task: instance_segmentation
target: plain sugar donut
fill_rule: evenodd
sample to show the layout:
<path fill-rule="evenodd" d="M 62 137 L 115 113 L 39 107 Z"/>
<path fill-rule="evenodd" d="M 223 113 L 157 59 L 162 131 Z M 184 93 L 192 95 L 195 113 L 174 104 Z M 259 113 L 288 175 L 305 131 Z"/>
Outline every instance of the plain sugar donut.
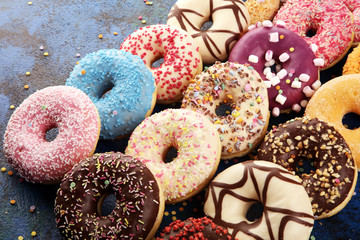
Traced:
<path fill-rule="evenodd" d="M 348 55 L 347 59 L 343 67 L 343 75 L 354 74 L 359 74 L 360 72 L 360 46 L 358 46 L 352 49 L 354 50 L 349 54 Z"/>
<path fill-rule="evenodd" d="M 221 156 L 222 159 L 228 159 L 245 155 L 257 146 L 262 140 L 266 133 L 270 115 L 269 110 L 269 105 L 266 86 L 257 72 L 252 67 L 235 63 L 228 62 L 224 63 L 217 62 L 206 71 L 196 77 L 189 86 L 185 93 L 181 108 L 193 110 L 206 116 L 215 126 L 219 133 L 222 147 Z M 221 107 L 228 108 L 228 113 L 221 114 Z"/>
<path fill-rule="evenodd" d="M 210 184 L 206 196 L 206 201 L 204 207 L 205 214 L 212 218 L 215 223 L 228 229 L 229 233 L 235 238 L 243 240 L 266 239 L 285 239 L 308 240 L 314 224 L 314 220 L 310 202 L 308 196 L 299 179 L 281 166 L 270 162 L 257 160 L 259 161 L 248 161 L 236 164 L 219 173 Z M 263 207 L 263 212 L 261 217 L 254 221 L 249 221 L 246 217 L 247 212 L 254 203 L 260 203 Z"/>
<path fill-rule="evenodd" d="M 325 83 L 314 95 L 310 100 L 308 105 L 305 111 L 305 115 L 313 118 L 316 117 L 334 126 L 337 131 L 344 137 L 351 150 L 353 156 L 359 169 L 360 165 L 360 128 L 354 129 L 348 129 L 343 125 L 342 120 L 345 114 L 353 112 L 360 115 L 360 74 L 351 74 L 349 75 L 344 75 L 333 79 Z"/>
<path fill-rule="evenodd" d="M 332 216 L 344 208 L 352 197 L 357 180 L 357 170 L 356 165 L 349 148 L 344 139 L 335 129 L 324 122 L 315 118 L 304 117 L 294 119 L 274 127 L 265 137 L 265 140 L 259 148 L 257 158 L 264 160 L 271 161 L 282 166 L 295 174 L 297 173 L 296 168 L 306 165 L 303 163 L 313 160 L 314 168 L 309 172 L 302 172 L 298 171 L 298 176 L 302 179 L 302 182 L 311 200 L 315 219 L 319 219 Z"/>
<path fill-rule="evenodd" d="M 280 0 L 242 0 L 247 8 L 250 16 L 250 20 L 249 25 L 251 25 L 255 24 L 259 22 L 263 22 L 265 20 L 272 20 L 278 10 L 280 6 Z"/>
<path fill-rule="evenodd" d="M 156 95 L 155 80 L 151 73 L 145 66 L 143 62 L 139 57 L 125 51 L 114 49 L 102 49 L 98 51 L 88 54 L 83 58 L 79 62 L 74 68 L 69 77 L 66 81 L 66 85 L 75 87 L 86 93 L 94 103 L 98 109 L 101 121 L 101 127 L 100 138 L 108 140 L 113 140 L 130 134 L 135 127 L 145 118 L 151 114 L 155 105 L 156 99 Z"/>
<path fill-rule="evenodd" d="M 305 39 L 309 44 L 315 44 L 318 48 L 316 55 L 319 58 L 324 59 L 325 63 L 321 70 L 324 70 L 334 65 L 343 58 L 351 46 L 353 41 L 353 21 L 352 14 L 343 2 L 344 1 L 328 0 L 288 0 L 279 10 L 274 19 L 274 21 L 284 21 L 288 29 L 297 33 Z M 310 38 L 305 35 L 310 32 L 316 34 Z"/>
<path fill-rule="evenodd" d="M 55 86 L 45 88 L 36 92 L 23 101 L 12 115 L 7 125 L 4 137 L 4 153 L 9 162 L 19 174 L 22 177 L 28 181 L 39 183 L 55 183 L 60 182 L 66 172 L 70 170 L 74 164 L 87 157 L 92 155 L 95 150 L 98 141 L 100 130 L 100 121 L 97 109 L 86 94 L 75 88 L 67 86 Z M 54 140 L 49 142 L 45 138 L 46 132 L 54 128 L 58 128 L 58 134 Z"/>
<path fill-rule="evenodd" d="M 199 48 L 189 34 L 183 30 L 172 26 L 164 25 L 151 25 L 137 30 L 126 38 L 121 45 L 120 49 L 130 52 L 141 57 L 146 65 L 151 71 L 155 77 L 157 89 L 157 103 L 169 104 L 182 100 L 182 92 L 186 90 L 190 80 L 195 76 L 202 71 L 203 66 L 201 56 L 199 52 Z M 161 58 L 165 61 L 158 67 L 152 67 L 152 64 Z"/>
<path fill-rule="evenodd" d="M 86 159 L 75 165 L 71 171 L 65 176 L 58 190 L 55 202 L 55 211 L 56 223 L 62 235 L 66 239 L 83 239 L 94 240 L 117 239 L 139 239 L 150 240 L 154 235 L 161 222 L 163 215 L 165 202 L 164 197 L 156 179 L 150 171 L 143 163 L 121 153 L 100 153 Z M 101 215 L 102 204 L 105 198 L 110 194 L 114 194 L 116 199 L 115 207 L 109 215 L 105 216 Z"/>
<path fill-rule="evenodd" d="M 189 198 L 198 193 L 204 188 L 214 175 L 220 161 L 221 147 L 219 135 L 213 124 L 203 115 L 190 110 L 182 109 L 166 109 L 147 118 L 135 129 L 131 136 L 127 147 L 124 153 L 138 158 L 145 163 L 158 179 L 164 190 L 165 198 L 168 203 L 178 202 Z M 173 146 L 177 151 L 177 156 L 171 162 L 165 163 L 166 154 Z"/>
<path fill-rule="evenodd" d="M 217 61 L 223 61 L 227 59 L 232 47 L 241 36 L 245 32 L 250 21 L 250 17 L 247 9 L 241 0 L 234 0 L 228 1 L 218 0 L 200 1 L 195 4 L 193 0 L 178 0 L 171 9 L 168 15 L 167 24 L 183 29 L 189 33 L 195 40 L 200 49 L 200 51 L 204 64 L 211 65 Z M 201 28 L 206 21 L 212 21 L 212 26 L 208 29 L 202 32 Z"/>
<path fill-rule="evenodd" d="M 264 21 L 263 23 L 259 23 L 255 26 L 253 25 L 249 27 L 249 31 L 238 41 L 232 50 L 229 59 L 232 62 L 237 62 L 241 64 L 248 64 L 254 67 L 264 81 L 268 89 L 269 103 L 270 108 L 274 116 L 278 116 L 282 112 L 293 110 L 299 112 L 306 104 L 308 99 L 321 84 L 319 77 L 319 68 L 322 64 L 323 60 L 317 58 L 309 45 L 297 34 L 285 28 L 284 24 L 279 22 L 275 26 L 269 21 Z"/>

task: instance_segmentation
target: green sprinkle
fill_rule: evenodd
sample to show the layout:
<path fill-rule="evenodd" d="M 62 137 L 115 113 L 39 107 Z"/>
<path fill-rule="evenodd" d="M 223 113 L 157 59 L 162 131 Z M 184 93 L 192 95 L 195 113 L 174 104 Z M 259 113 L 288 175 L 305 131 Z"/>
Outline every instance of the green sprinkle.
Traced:
<path fill-rule="evenodd" d="M 281 90 L 278 90 L 278 93 L 281 94 L 283 93 L 283 90 L 279 89 Z"/>
<path fill-rule="evenodd" d="M 75 188 L 76 185 L 75 182 L 71 182 L 70 186 L 71 188 Z"/>
<path fill-rule="evenodd" d="M 226 86 L 223 82 L 222 85 L 222 89 L 224 90 Z"/>
<path fill-rule="evenodd" d="M 44 105 L 40 108 L 43 110 L 47 109 L 46 108 L 46 106 Z"/>
<path fill-rule="evenodd" d="M 107 185 L 109 185 L 110 182 L 107 180 L 105 180 L 104 184 Z"/>
<path fill-rule="evenodd" d="M 250 106 L 254 106 L 254 103 L 252 102 L 251 101 Z"/>

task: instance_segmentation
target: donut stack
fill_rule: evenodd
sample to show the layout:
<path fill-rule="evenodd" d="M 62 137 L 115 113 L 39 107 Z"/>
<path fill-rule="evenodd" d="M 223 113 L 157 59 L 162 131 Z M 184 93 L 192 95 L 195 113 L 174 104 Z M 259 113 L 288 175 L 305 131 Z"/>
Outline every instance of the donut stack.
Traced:
<path fill-rule="evenodd" d="M 343 126 L 342 117 L 349 112 L 360 114 L 360 63 L 357 50 L 350 54 L 344 69 L 344 75 L 322 85 L 320 71 L 331 68 L 344 57 L 352 46 L 359 42 L 358 3 L 354 1 L 314 0 L 288 0 L 280 6 L 280 0 L 250 1 L 231 0 L 212 0 L 194 5 L 191 0 L 178 0 L 170 10 L 166 24 L 151 25 L 138 29 L 124 39 L 119 49 L 104 49 L 88 54 L 77 63 L 64 86 L 47 87 L 29 96 L 14 112 L 8 123 L 4 137 L 4 153 L 9 162 L 20 176 L 30 182 L 46 184 L 60 183 L 55 204 L 56 225 L 65 239 L 153 239 L 159 228 L 158 239 L 309 239 L 315 220 L 332 216 L 345 207 L 352 197 L 357 180 L 357 168 L 360 164 L 359 137 L 358 130 L 350 130 Z M 202 207 L 206 216 L 192 217 L 184 221 L 177 220 L 169 225 L 163 221 L 164 209 L 193 198 L 206 188 L 206 195 Z M 126 140 L 126 148 L 123 154 L 115 147 L 104 153 L 94 153 L 104 141 L 116 141 L 121 138 Z M 116 204 L 111 213 L 103 217 L 101 209 L 104 201 L 109 194 L 115 194 Z M 271 126 L 268 133 L 269 121 L 279 122 L 282 116 L 290 112 L 298 117 Z M 248 212 L 256 204 L 262 208 L 254 219 L 249 219 Z M 46 140 L 47 131 L 57 127 L 59 134 L 52 140 Z M 311 162 L 309 171 L 299 171 L 306 162 Z M 221 169 L 222 163 L 233 165 Z M 207 22 L 213 23 L 209 28 L 203 25 Z M 244 157 L 239 164 L 236 157 Z"/>

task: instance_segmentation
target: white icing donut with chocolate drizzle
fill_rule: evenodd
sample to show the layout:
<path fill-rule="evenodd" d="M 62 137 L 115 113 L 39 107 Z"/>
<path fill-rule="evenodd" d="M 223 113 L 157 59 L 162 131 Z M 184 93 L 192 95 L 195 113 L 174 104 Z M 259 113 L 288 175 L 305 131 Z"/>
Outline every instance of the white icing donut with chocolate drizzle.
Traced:
<path fill-rule="evenodd" d="M 145 119 L 134 131 L 131 136 L 125 152 L 129 155 L 139 158 L 154 174 L 162 185 L 167 203 L 178 202 L 187 199 L 201 191 L 207 184 L 215 174 L 220 160 L 221 146 L 218 133 L 213 124 L 203 115 L 187 109 L 167 109 Z M 170 162 L 165 162 L 167 153 L 173 146 L 178 152 L 176 157 Z"/>
<path fill-rule="evenodd" d="M 308 240 L 313 227 L 314 220 L 310 201 L 306 192 L 299 179 L 281 166 L 273 163 L 259 160 L 260 161 L 247 161 L 231 166 L 216 176 L 209 186 L 204 207 L 205 214 L 212 218 L 215 223 L 228 229 L 232 236 L 244 240 L 261 240 L 289 239 Z M 246 216 L 249 209 L 254 203 L 261 203 L 264 209 L 261 217 L 251 222 Z"/>
<path fill-rule="evenodd" d="M 190 33 L 200 47 L 200 51 L 204 64 L 212 64 L 216 61 L 223 61 L 227 59 L 231 49 L 244 32 L 246 31 L 250 21 L 249 13 L 243 2 L 240 0 L 216 0 L 202 1 L 194 3 L 192 0 L 178 0 L 169 12 L 168 17 L 167 24 L 179 27 Z M 208 21 L 212 21 L 212 26 L 208 29 L 202 32 L 202 25 Z"/>
<path fill-rule="evenodd" d="M 189 86 L 185 93 L 181 108 L 191 109 L 203 114 L 214 123 L 219 133 L 222 146 L 222 159 L 227 159 L 242 156 L 248 153 L 258 145 L 266 134 L 270 114 L 269 111 L 269 104 L 266 86 L 257 72 L 250 66 L 230 62 L 222 63 L 218 62 L 196 77 Z M 220 111 L 223 107 L 228 113 Z"/>

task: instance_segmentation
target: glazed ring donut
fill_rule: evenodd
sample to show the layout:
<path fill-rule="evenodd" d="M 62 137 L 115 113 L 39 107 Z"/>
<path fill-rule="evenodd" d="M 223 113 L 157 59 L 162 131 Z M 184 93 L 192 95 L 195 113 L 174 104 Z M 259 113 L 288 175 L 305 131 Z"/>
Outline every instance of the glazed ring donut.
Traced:
<path fill-rule="evenodd" d="M 353 50 L 348 56 L 346 61 L 343 67 L 343 75 L 354 74 L 359 74 L 360 72 L 360 46 L 358 46 L 353 49 Z"/>
<path fill-rule="evenodd" d="M 147 118 L 135 129 L 131 136 L 125 152 L 129 155 L 133 156 L 142 160 L 158 179 L 162 185 L 167 203 L 179 202 L 183 200 L 187 199 L 201 191 L 207 184 L 215 173 L 217 169 L 220 159 L 221 147 L 219 135 L 214 126 L 205 116 L 186 109 L 166 109 Z M 166 156 L 168 152 L 173 146 L 177 151 L 177 156 L 171 162 L 165 163 Z"/>
<path fill-rule="evenodd" d="M 143 239 L 150 240 L 154 235 L 162 220 L 164 209 L 164 198 L 161 190 L 155 178 L 148 168 L 142 163 L 129 156 L 124 155 L 120 153 L 102 153 L 100 154 L 95 154 L 90 158 L 83 160 L 72 169 L 64 178 L 57 193 L 55 204 L 56 223 L 63 237 L 67 239 L 135 239 Z M 101 209 L 104 199 L 110 194 L 114 194 L 116 198 L 115 206 L 112 212 L 106 216 L 101 215 Z"/>
<path fill-rule="evenodd" d="M 263 22 L 265 20 L 272 20 L 278 10 L 280 6 L 280 0 L 261 0 L 263 1 L 255 0 L 242 0 L 248 10 L 250 16 L 250 20 L 249 25 L 251 25 L 255 24 L 259 22 Z"/>
<path fill-rule="evenodd" d="M 342 120 L 345 114 L 353 112 L 360 115 L 360 102 L 359 98 L 360 94 L 360 74 L 349 74 L 351 75 L 346 75 L 335 78 L 327 82 L 319 89 L 319 93 L 314 94 L 310 101 L 305 111 L 305 115 L 313 118 L 316 117 L 327 122 L 335 127 L 345 139 L 351 150 L 353 158 L 355 159 L 357 167 L 360 168 L 360 151 L 359 147 L 360 143 L 360 128 L 354 129 L 348 129 L 343 125 Z"/>
<path fill-rule="evenodd" d="M 343 2 L 344 1 L 328 0 L 288 0 L 279 10 L 274 19 L 274 21 L 284 21 L 289 30 L 296 32 L 306 40 L 310 46 L 310 44 L 315 44 L 318 48 L 316 56 L 324 59 L 324 65 L 320 70 L 324 70 L 333 66 L 344 57 L 351 46 L 353 41 L 353 23 L 352 14 Z M 306 36 L 310 33 L 315 35 L 311 37 Z"/>
<path fill-rule="evenodd" d="M 265 138 L 265 140 L 259 148 L 257 158 L 264 160 L 271 161 L 280 165 L 295 173 L 298 166 L 303 164 L 304 159 L 314 160 L 314 169 L 309 172 L 299 173 L 300 177 L 312 203 L 313 211 L 315 219 L 319 219 L 332 216 L 344 208 L 351 198 L 353 194 L 357 179 L 357 170 L 356 165 L 349 148 L 344 139 L 335 129 L 326 123 L 315 118 L 311 119 L 307 117 L 294 119 L 273 128 Z"/>
<path fill-rule="evenodd" d="M 188 33 L 180 29 L 171 26 L 163 25 L 151 25 L 136 31 L 127 37 L 121 45 L 120 48 L 142 58 L 145 64 L 151 71 L 155 77 L 157 89 L 157 99 L 158 103 L 168 104 L 182 100 L 182 93 L 187 87 L 191 79 L 196 75 L 201 72 L 203 67 L 202 60 L 198 47 L 195 42 Z M 152 67 L 153 62 L 163 58 L 164 62 L 158 67 Z"/>
<path fill-rule="evenodd" d="M 249 13 L 244 4 L 241 0 L 235 0 L 229 1 L 217 0 L 201 1 L 196 4 L 191 0 L 178 0 L 171 9 L 168 15 L 167 24 L 184 29 L 186 31 L 193 37 L 200 48 L 200 52 L 204 64 L 211 65 L 215 63 L 215 61 L 222 61 L 227 60 L 230 51 L 236 42 L 247 29 L 250 19 Z M 202 25 L 208 21 L 212 21 L 212 25 L 209 29 L 202 31 Z"/>
<path fill-rule="evenodd" d="M 280 112 L 293 110 L 299 112 L 302 106 L 306 106 L 307 100 L 321 84 L 319 77 L 319 66 L 323 64 L 323 59 L 317 59 L 311 48 L 308 45 L 300 36 L 284 27 L 283 23 L 279 22 L 275 27 L 270 21 L 264 21 L 262 24 L 252 25 L 249 30 L 236 44 L 230 54 L 229 61 L 244 64 L 249 64 L 255 68 L 265 82 L 268 89 L 269 101 L 270 108 L 274 116 L 279 116 Z"/>
<path fill-rule="evenodd" d="M 206 217 L 198 218 L 194 218 L 190 217 L 184 221 L 177 220 L 173 222 L 168 226 L 164 228 L 164 230 L 160 233 L 161 237 L 158 237 L 157 240 L 173 240 L 177 239 L 181 240 L 186 239 L 209 240 L 213 239 L 214 240 L 236 240 L 228 233 L 227 229 L 217 225 L 210 219 Z"/>
<path fill-rule="evenodd" d="M 229 233 L 235 238 L 243 240 L 266 239 L 287 239 L 308 240 L 314 224 L 314 220 L 310 202 L 308 196 L 299 179 L 282 167 L 272 162 L 260 161 L 248 161 L 236 164 L 219 173 L 210 184 L 206 196 L 206 201 L 204 207 L 205 214 L 212 218 L 215 223 L 228 229 Z M 263 205 L 262 215 L 257 219 L 251 221 L 246 217 L 249 210 L 255 203 Z"/>
<path fill-rule="evenodd" d="M 353 14 L 354 26 L 353 25 L 354 31 L 354 37 L 353 46 L 357 46 L 360 42 L 360 1 L 356 0 L 343 0 L 344 3 L 349 9 L 352 13 Z"/>
<path fill-rule="evenodd" d="M 14 169 L 18 172 L 21 177 L 30 182 L 37 183 L 51 184 L 60 182 L 66 172 L 70 170 L 74 164 L 78 163 L 82 159 L 92 155 L 95 150 L 98 141 L 100 130 L 100 121 L 97 109 L 86 94 L 76 88 L 65 86 L 54 86 L 45 88 L 34 93 L 22 102 L 12 115 L 7 125 L 4 137 L 4 143 L 3 148 L 5 156 Z M 51 141 L 46 140 L 46 132 L 52 129 L 58 129 L 58 133 L 55 139 Z"/>
<path fill-rule="evenodd" d="M 140 58 L 124 51 L 113 49 L 103 49 L 96 52 L 86 55 L 74 68 L 69 77 L 66 81 L 66 85 L 78 88 L 86 93 L 94 103 L 98 109 L 101 121 L 101 127 L 100 138 L 110 140 L 116 139 L 127 135 L 145 118 L 151 114 L 156 102 L 156 97 L 155 80 L 151 73 L 145 66 Z"/>
<path fill-rule="evenodd" d="M 257 146 L 262 140 L 266 133 L 270 114 L 266 87 L 259 75 L 252 67 L 230 62 L 222 63 L 218 62 L 196 77 L 185 92 L 182 104 L 182 108 L 194 110 L 204 115 L 214 123 L 219 133 L 222 146 L 221 159 L 227 159 L 245 155 Z M 227 107 L 229 112 L 221 115 L 221 107 Z"/>

